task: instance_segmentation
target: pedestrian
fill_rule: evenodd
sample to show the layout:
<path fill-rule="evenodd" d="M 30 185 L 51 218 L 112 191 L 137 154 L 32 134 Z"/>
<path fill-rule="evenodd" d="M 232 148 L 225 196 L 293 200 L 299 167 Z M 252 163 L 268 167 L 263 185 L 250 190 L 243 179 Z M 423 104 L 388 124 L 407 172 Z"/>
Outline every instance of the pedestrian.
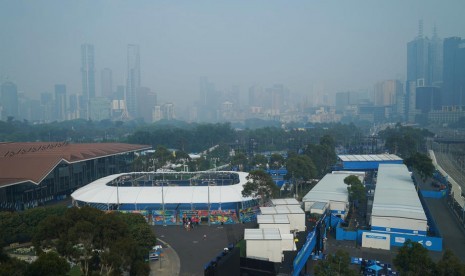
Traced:
<path fill-rule="evenodd" d="M 205 233 L 203 236 L 203 240 L 206 240 L 207 236 Z"/>

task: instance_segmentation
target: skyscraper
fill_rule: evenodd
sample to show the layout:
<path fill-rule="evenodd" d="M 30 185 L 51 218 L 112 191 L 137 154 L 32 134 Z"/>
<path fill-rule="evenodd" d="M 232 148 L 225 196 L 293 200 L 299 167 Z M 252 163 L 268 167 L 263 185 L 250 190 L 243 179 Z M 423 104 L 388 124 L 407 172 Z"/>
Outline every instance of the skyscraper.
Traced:
<path fill-rule="evenodd" d="M 66 85 L 62 84 L 59 84 L 55 85 L 55 119 L 59 121 L 67 120 L 66 116 L 67 110 L 67 100 L 66 89 Z"/>
<path fill-rule="evenodd" d="M 419 31 L 418 36 L 407 44 L 407 69 L 406 92 L 406 98 L 405 103 L 408 108 L 406 111 L 408 113 L 407 117 L 410 122 L 414 117 L 415 109 L 415 92 L 417 87 L 431 86 L 433 85 L 440 86 L 442 81 L 442 52 L 441 47 L 442 41 L 438 36 L 435 28 L 431 40 L 423 35 L 423 22 L 419 21 Z"/>
<path fill-rule="evenodd" d="M 460 37 L 451 37 L 445 39 L 443 48 L 444 54 L 443 83 L 443 105 L 448 106 L 461 106 L 465 105 L 465 39 L 461 39 Z"/>
<path fill-rule="evenodd" d="M 421 86 L 430 85 L 430 75 L 428 71 L 429 65 L 429 58 L 428 54 L 429 46 L 429 39 L 423 36 L 423 26 L 422 21 L 420 21 L 419 30 L 418 36 L 407 44 L 407 82 L 415 82 L 416 86 Z"/>
<path fill-rule="evenodd" d="M 1 93 L 0 104 L 2 107 L 1 117 L 3 120 L 7 120 L 9 116 L 15 118 L 13 119 L 18 119 L 18 98 L 17 85 L 12 82 L 9 81 L 4 83 L 1 86 Z"/>
<path fill-rule="evenodd" d="M 101 96 L 107 98 L 112 98 L 114 92 L 113 90 L 112 71 L 112 70 L 108 68 L 104 68 L 101 72 Z"/>
<path fill-rule="evenodd" d="M 90 118 L 89 109 L 90 100 L 95 97 L 95 78 L 94 55 L 94 46 L 91 44 L 81 44 L 81 62 L 82 68 L 81 66 L 82 80 L 82 100 L 81 104 L 82 112 L 81 116 L 86 119 Z"/>
<path fill-rule="evenodd" d="M 137 106 L 137 93 L 139 88 L 141 84 L 140 65 L 140 60 L 139 45 L 129 44 L 127 50 L 127 74 L 126 97 L 127 111 L 130 117 L 138 117 Z"/>
<path fill-rule="evenodd" d="M 436 28 L 434 26 L 433 35 L 430 42 L 428 60 L 429 58 L 429 65 L 430 81 L 432 86 L 441 86 L 443 79 L 443 43 L 442 39 L 438 36 Z"/>

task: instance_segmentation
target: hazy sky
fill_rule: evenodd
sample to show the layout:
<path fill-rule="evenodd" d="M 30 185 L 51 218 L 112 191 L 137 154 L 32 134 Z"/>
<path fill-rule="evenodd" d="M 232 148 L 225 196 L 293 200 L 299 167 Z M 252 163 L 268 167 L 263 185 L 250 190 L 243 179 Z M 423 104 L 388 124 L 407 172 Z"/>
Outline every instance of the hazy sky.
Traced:
<path fill-rule="evenodd" d="M 235 84 L 240 86 L 244 98 L 249 85 L 258 84 L 266 88 L 275 83 L 284 83 L 293 93 L 310 94 L 316 86 L 330 93 L 343 90 L 369 89 L 376 81 L 404 77 L 406 73 L 406 43 L 417 35 L 419 18 L 424 20 L 424 34 L 431 36 L 433 25 L 437 25 L 440 37 L 465 36 L 465 0 L 432 1 L 428 0 L 301 1 L 285 0 L 176 1 L 136 0 L 126 1 L 0 0 L 0 82 L 8 78 L 16 83 L 20 91 L 35 95 L 47 91 L 52 92 L 54 84 L 65 83 L 69 93 L 81 93 L 80 46 L 83 42 L 95 45 L 96 91 L 100 95 L 100 70 L 107 67 L 113 70 L 114 86 L 126 83 L 126 44 L 140 44 L 142 84 L 157 92 L 161 101 L 177 101 L 183 95 L 184 102 L 198 100 L 199 77 L 206 76 L 220 89 L 227 89 Z"/>

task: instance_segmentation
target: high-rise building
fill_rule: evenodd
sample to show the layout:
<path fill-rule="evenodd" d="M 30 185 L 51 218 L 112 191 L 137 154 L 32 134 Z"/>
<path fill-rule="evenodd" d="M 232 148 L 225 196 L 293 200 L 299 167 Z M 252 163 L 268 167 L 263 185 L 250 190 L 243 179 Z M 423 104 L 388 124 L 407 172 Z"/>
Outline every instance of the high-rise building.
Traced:
<path fill-rule="evenodd" d="M 1 117 L 3 120 L 7 120 L 9 116 L 15 118 L 13 119 L 18 119 L 18 98 L 17 85 L 12 82 L 9 81 L 4 83 L 1 86 L 1 93 L 0 104 L 2 107 Z"/>
<path fill-rule="evenodd" d="M 102 97 L 108 98 L 108 99 L 112 98 L 113 94 L 113 87 L 112 74 L 112 70 L 108 68 L 104 68 L 101 72 L 101 93 Z"/>
<path fill-rule="evenodd" d="M 69 118 L 67 118 L 71 120 L 80 118 L 79 117 L 79 98 L 77 94 L 73 94 L 69 96 Z"/>
<path fill-rule="evenodd" d="M 129 116 L 135 118 L 139 116 L 138 111 L 137 96 L 138 90 L 141 84 L 140 61 L 139 45 L 129 44 L 127 50 L 127 75 L 126 96 L 125 98 L 127 106 L 127 111 L 129 114 Z"/>
<path fill-rule="evenodd" d="M 55 119 L 59 121 L 62 121 L 67 119 L 67 100 L 66 89 L 66 85 L 62 84 L 56 84 L 55 87 Z"/>
<path fill-rule="evenodd" d="M 398 94 L 402 94 L 402 90 L 403 88 L 401 82 L 398 80 L 385 80 L 387 81 L 382 81 L 375 84 L 374 91 L 374 99 L 373 101 L 375 106 L 394 106 L 396 103 L 396 97 Z"/>
<path fill-rule="evenodd" d="M 52 93 L 45 92 L 40 94 L 40 103 L 42 108 L 42 112 L 41 119 L 45 122 L 51 122 L 53 118 L 53 112 L 54 114 L 53 105 L 53 97 Z"/>
<path fill-rule="evenodd" d="M 421 86 L 430 85 L 430 75 L 428 71 L 429 67 L 429 57 L 428 53 L 429 49 L 429 39 L 423 36 L 423 25 L 421 21 L 420 22 L 419 31 L 418 36 L 407 44 L 407 82 L 415 81 L 417 86 Z"/>
<path fill-rule="evenodd" d="M 82 84 L 82 106 L 81 104 L 83 118 L 87 119 L 90 118 L 89 110 L 90 100 L 96 96 L 95 91 L 95 77 L 94 54 L 94 46 L 91 44 L 81 44 L 81 62 Z"/>
<path fill-rule="evenodd" d="M 442 85 L 443 77 L 443 40 L 438 36 L 437 31 L 435 26 L 433 33 L 433 35 L 430 41 L 429 52 L 429 65 L 430 81 L 432 86 L 438 86 L 438 87 Z"/>
<path fill-rule="evenodd" d="M 173 103 L 165 103 L 164 105 L 163 103 L 161 110 L 162 108 L 162 115 L 163 119 L 168 120 L 172 120 L 176 118 L 175 113 L 175 108 Z"/>
<path fill-rule="evenodd" d="M 415 108 L 415 90 L 417 87 L 432 86 L 440 86 L 443 78 L 442 69 L 442 61 L 443 59 L 441 47 L 442 41 L 438 36 L 435 27 L 432 39 L 429 39 L 423 35 L 423 22 L 419 21 L 419 31 L 418 36 L 407 44 L 407 73 L 405 106 L 408 107 L 406 111 L 408 120 L 410 121 L 414 120 L 416 111 Z"/>
<path fill-rule="evenodd" d="M 150 88 L 146 87 L 140 87 L 138 92 L 138 96 L 139 108 L 138 107 L 139 114 L 144 120 L 144 121 L 148 123 L 152 123 L 153 121 L 153 110 L 154 108 L 157 104 L 157 95 L 156 93 L 151 91 Z"/>
<path fill-rule="evenodd" d="M 443 105 L 448 106 L 461 106 L 465 105 L 465 39 L 461 39 L 460 37 L 451 37 L 445 39 L 443 49 L 444 53 L 443 82 Z"/>

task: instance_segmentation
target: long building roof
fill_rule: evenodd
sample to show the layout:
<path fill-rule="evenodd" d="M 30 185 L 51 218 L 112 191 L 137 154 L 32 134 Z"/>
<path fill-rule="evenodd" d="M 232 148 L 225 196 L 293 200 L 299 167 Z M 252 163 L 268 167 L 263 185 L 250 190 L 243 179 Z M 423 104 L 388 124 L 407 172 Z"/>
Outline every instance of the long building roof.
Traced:
<path fill-rule="evenodd" d="M 127 173 L 111 175 L 97 180 L 73 192 L 70 196 L 75 200 L 90 203 L 115 204 L 157 204 L 208 203 L 218 203 L 239 202 L 253 199 L 250 197 L 242 197 L 243 186 L 247 181 L 246 177 L 249 173 L 239 172 L 227 172 L 238 174 L 239 178 L 239 183 L 234 185 L 214 186 L 143 186 L 119 187 L 107 184 L 124 175 L 139 174 L 137 173 Z M 226 172 L 217 172 L 221 174 Z M 139 173 L 144 175 L 144 172 Z M 180 172 L 175 173 L 180 175 Z"/>
<path fill-rule="evenodd" d="M 372 216 L 385 217 L 396 217 L 413 219 L 426 221 L 427 219 L 410 174 L 406 166 L 401 164 L 380 164 L 373 203 Z"/>
<path fill-rule="evenodd" d="M 326 174 L 315 186 L 312 190 L 311 190 L 303 197 L 302 202 L 325 202 L 329 203 L 330 201 L 337 202 L 348 202 L 348 195 L 347 184 L 344 183 L 344 179 L 349 175 L 346 174 Z"/>
<path fill-rule="evenodd" d="M 402 158 L 398 157 L 397 155 L 391 154 L 378 154 L 374 155 L 338 155 L 338 157 L 341 161 L 346 162 L 361 162 L 392 161 L 402 161 Z"/>
<path fill-rule="evenodd" d="M 88 160 L 136 151 L 151 149 L 150 145 L 139 145 L 119 143 L 103 143 L 73 144 L 65 142 L 30 142 L 18 143 L 14 142 L 12 143 L 0 143 L 0 187 L 8 186 L 28 182 L 36 184 L 40 183 L 55 167 L 62 163 L 71 164 Z"/>

